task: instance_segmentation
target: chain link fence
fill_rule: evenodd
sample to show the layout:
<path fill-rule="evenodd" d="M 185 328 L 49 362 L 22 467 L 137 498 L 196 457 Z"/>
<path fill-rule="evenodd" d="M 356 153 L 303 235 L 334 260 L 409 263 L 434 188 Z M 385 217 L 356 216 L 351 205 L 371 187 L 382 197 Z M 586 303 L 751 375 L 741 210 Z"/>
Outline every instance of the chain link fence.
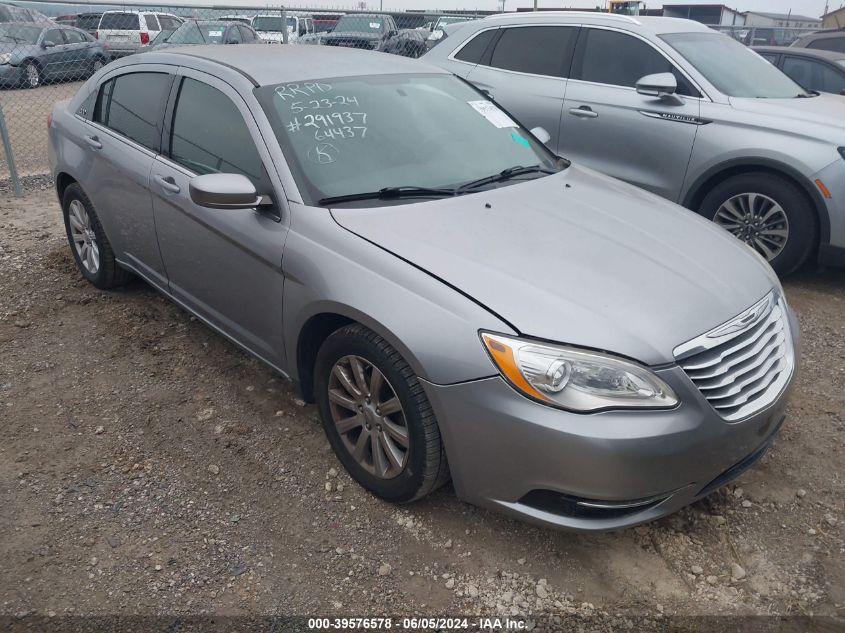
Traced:
<path fill-rule="evenodd" d="M 392 12 L 345 9 L 315 9 L 274 6 L 228 6 L 87 4 L 44 0 L 36 2 L 31 0 L 13 6 L 0 2 L 4 12 L 0 18 L 0 181 L 11 180 L 16 187 L 20 177 L 47 173 L 47 118 L 56 102 L 72 97 L 86 78 L 119 57 L 145 51 L 202 44 L 279 44 L 336 46 L 368 49 L 417 58 L 441 39 L 443 25 L 481 17 L 492 12 L 455 12 L 448 14 L 422 11 Z M 772 28 L 740 26 L 713 27 L 748 45 L 788 45 L 812 29 Z"/>
<path fill-rule="evenodd" d="M 21 7 L 13 7 L 12 21 L 0 22 L 0 137 L 0 181 L 10 180 L 17 189 L 21 177 L 47 173 L 47 119 L 55 103 L 73 96 L 84 80 L 112 61 L 131 54 L 174 47 L 208 44 L 319 45 L 369 49 L 415 58 L 419 57 L 438 41 L 443 24 L 483 17 L 475 12 L 452 14 L 413 12 L 400 13 L 262 6 L 224 6 L 204 7 L 180 5 L 155 6 L 113 5 L 46 2 L 37 5 L 43 12 Z"/>

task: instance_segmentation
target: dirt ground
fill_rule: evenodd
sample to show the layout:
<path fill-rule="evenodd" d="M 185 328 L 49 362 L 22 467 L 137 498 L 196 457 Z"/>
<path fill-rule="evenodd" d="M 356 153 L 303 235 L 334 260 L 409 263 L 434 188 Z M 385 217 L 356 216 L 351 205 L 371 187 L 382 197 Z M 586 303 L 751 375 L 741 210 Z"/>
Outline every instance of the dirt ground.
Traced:
<path fill-rule="evenodd" d="M 676 615 L 825 615 L 831 631 L 842 625 L 845 605 L 845 467 L 845 271 L 807 271 L 785 282 L 788 299 L 799 315 L 804 339 L 803 366 L 781 437 L 761 462 L 731 485 L 699 503 L 657 523 L 617 533 L 585 536 L 537 528 L 461 503 L 449 486 L 413 506 L 395 507 L 368 495 L 347 477 L 331 452 L 313 406 L 305 406 L 278 377 L 140 282 L 115 292 L 101 292 L 86 284 L 73 265 L 51 185 L 44 180 L 22 200 L 0 191 L 0 613 L 21 619 L 76 614 L 291 615 L 475 614 L 524 617 L 539 630 L 577 621 L 573 630 L 650 630 Z"/>

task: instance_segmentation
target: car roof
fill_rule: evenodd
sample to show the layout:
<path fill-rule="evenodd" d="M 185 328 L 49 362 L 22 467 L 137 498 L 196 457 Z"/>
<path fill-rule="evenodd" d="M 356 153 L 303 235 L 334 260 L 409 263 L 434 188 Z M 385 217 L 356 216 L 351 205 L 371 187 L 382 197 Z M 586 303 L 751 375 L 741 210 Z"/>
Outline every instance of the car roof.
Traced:
<path fill-rule="evenodd" d="M 198 58 L 232 68 L 250 77 L 259 85 L 273 85 L 286 82 L 323 80 L 329 78 L 397 74 L 449 74 L 447 71 L 416 59 L 370 51 L 326 46 L 277 45 L 271 47 L 264 44 L 245 44 L 237 46 L 222 46 L 206 45 L 187 48 L 166 49 L 160 52 L 154 51 L 138 56 L 139 62 L 154 63 L 160 59 L 164 64 L 175 56 L 179 58 Z M 180 64 L 185 61 L 173 60 Z"/>
<path fill-rule="evenodd" d="M 541 23 L 569 23 L 593 25 L 621 26 L 633 31 L 648 32 L 655 34 L 704 31 L 713 31 L 709 27 L 698 22 L 679 18 L 644 16 L 629 16 L 608 13 L 584 11 L 536 11 L 538 12 L 505 13 L 488 16 L 480 20 L 470 20 L 470 24 L 476 25 L 483 24 L 487 26 L 493 23 L 512 24 Z"/>
<path fill-rule="evenodd" d="M 797 56 L 810 57 L 832 61 L 836 61 L 845 59 L 845 53 L 841 52 L 830 51 L 822 49 L 811 49 L 799 47 L 773 46 L 756 46 L 752 49 L 758 52 L 779 53 L 787 54 Z"/>

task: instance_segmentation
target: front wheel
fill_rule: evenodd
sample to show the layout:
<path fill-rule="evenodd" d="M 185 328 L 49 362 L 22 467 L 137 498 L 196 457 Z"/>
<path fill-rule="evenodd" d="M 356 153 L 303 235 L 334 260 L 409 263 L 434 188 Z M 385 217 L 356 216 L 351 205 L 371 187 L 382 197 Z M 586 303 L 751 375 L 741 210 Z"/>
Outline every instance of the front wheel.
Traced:
<path fill-rule="evenodd" d="M 763 256 L 780 276 L 789 274 L 803 264 L 812 253 L 816 238 L 815 215 L 810 201 L 798 186 L 782 177 L 767 173 L 748 173 L 729 178 L 720 183 L 709 192 L 702 202 L 700 213 L 745 242 Z"/>
<path fill-rule="evenodd" d="M 23 79 L 25 87 L 32 88 L 37 88 L 42 84 L 43 80 L 41 70 L 37 63 L 29 59 L 23 66 Z"/>
<path fill-rule="evenodd" d="M 315 391 L 325 432 L 338 458 L 352 477 L 363 487 L 388 501 L 401 503 L 414 501 L 425 496 L 449 480 L 449 473 L 438 424 L 430 404 L 416 376 L 400 354 L 383 338 L 361 325 L 350 325 L 339 329 L 328 337 L 319 350 L 315 368 Z"/>

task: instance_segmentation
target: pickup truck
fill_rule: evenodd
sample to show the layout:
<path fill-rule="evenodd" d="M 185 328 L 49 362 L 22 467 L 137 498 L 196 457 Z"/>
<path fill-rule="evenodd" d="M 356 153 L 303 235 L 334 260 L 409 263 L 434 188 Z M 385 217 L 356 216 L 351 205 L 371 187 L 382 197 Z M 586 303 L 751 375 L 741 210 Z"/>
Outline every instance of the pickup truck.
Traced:
<path fill-rule="evenodd" d="M 324 45 L 337 46 L 383 51 L 388 40 L 397 34 L 398 30 L 393 17 L 389 15 L 373 14 L 348 14 L 342 16 L 333 30 L 323 36 L 322 41 Z"/>

